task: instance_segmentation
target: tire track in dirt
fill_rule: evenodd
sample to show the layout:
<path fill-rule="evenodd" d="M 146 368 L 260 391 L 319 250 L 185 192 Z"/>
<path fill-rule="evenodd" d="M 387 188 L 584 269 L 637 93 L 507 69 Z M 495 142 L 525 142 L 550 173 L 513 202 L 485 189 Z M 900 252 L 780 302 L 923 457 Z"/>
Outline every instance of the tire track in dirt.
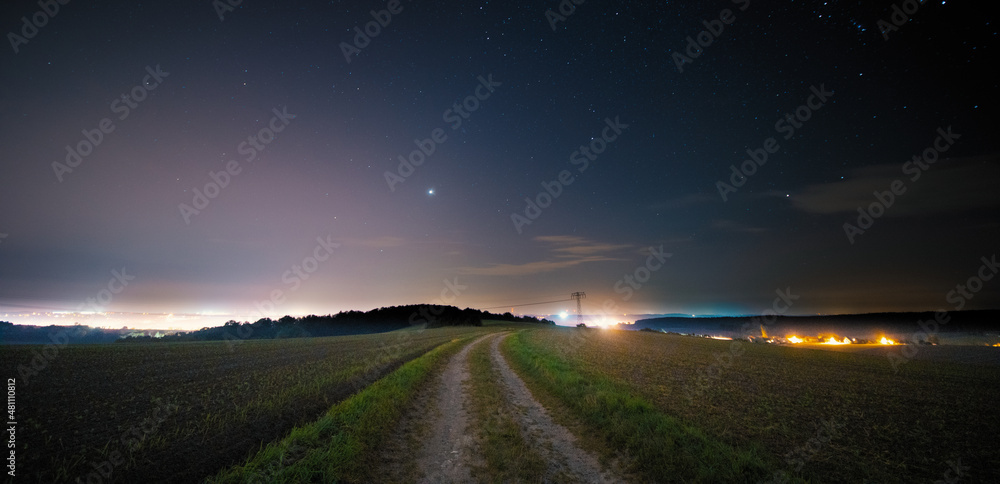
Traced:
<path fill-rule="evenodd" d="M 486 339 L 498 335 L 495 333 L 482 336 L 467 345 L 458 353 L 451 358 L 436 383 L 438 387 L 433 399 L 433 411 L 429 434 L 417 458 L 417 464 L 423 475 L 419 482 L 424 483 L 442 483 L 471 482 L 471 464 L 474 458 L 475 444 L 474 433 L 469 430 L 470 413 L 467 407 L 466 382 L 470 377 L 468 354 L 471 348 Z"/>
<path fill-rule="evenodd" d="M 547 475 L 543 477 L 545 482 L 563 482 L 606 483 L 625 482 L 622 478 L 605 471 L 596 457 L 580 448 L 576 443 L 576 437 L 561 425 L 553 421 L 544 407 L 533 396 L 521 378 L 512 370 L 499 350 L 499 345 L 509 333 L 494 339 L 491 344 L 491 354 L 493 363 L 502 376 L 502 382 L 497 382 L 503 386 L 510 401 L 523 411 L 516 416 L 526 440 L 533 442 L 533 446 L 548 464 Z"/>

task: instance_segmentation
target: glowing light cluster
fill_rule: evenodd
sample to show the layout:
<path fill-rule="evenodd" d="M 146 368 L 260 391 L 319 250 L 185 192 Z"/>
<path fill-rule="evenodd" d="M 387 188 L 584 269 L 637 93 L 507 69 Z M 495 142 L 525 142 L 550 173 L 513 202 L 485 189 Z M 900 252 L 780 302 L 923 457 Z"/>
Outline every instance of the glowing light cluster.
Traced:
<path fill-rule="evenodd" d="M 852 340 L 851 338 L 847 337 L 840 339 L 835 335 L 827 336 L 826 337 L 820 336 L 815 338 L 807 337 L 801 337 L 794 335 L 785 337 L 785 341 L 793 344 L 810 343 L 817 343 L 825 345 L 838 345 L 861 344 L 856 340 Z M 892 340 L 887 338 L 883 335 L 878 338 L 881 338 L 873 343 L 884 345 L 892 345 L 899 344 Z M 869 341 L 862 341 L 866 343 Z"/>
<path fill-rule="evenodd" d="M 835 345 L 841 345 L 850 344 L 853 342 L 849 338 L 845 337 L 842 341 L 838 341 L 835 337 L 831 336 L 820 344 Z"/>

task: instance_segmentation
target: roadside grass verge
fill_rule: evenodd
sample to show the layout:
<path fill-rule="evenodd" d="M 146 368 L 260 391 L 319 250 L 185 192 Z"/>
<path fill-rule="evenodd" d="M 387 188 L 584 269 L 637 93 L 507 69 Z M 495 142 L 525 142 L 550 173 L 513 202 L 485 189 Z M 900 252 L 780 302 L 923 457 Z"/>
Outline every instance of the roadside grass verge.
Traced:
<path fill-rule="evenodd" d="M 479 482 L 533 482 L 545 473 L 546 465 L 539 454 L 530 448 L 513 416 L 519 410 L 506 398 L 500 373 L 493 364 L 490 351 L 490 340 L 486 339 L 477 345 L 469 352 L 471 405 L 481 454 L 484 458 L 484 465 L 472 467 L 472 476 Z"/>
<path fill-rule="evenodd" d="M 524 377 L 561 402 L 589 433 L 602 438 L 607 448 L 624 452 L 630 461 L 625 463 L 626 470 L 645 481 L 666 482 L 757 482 L 770 476 L 769 464 L 756 447 L 737 449 L 708 437 L 702 431 L 656 409 L 651 403 L 637 396 L 621 383 L 599 374 L 579 369 L 560 357 L 550 348 L 533 345 L 518 332 L 505 339 L 502 346 L 512 365 Z"/>
<path fill-rule="evenodd" d="M 471 335 L 441 345 L 422 356 L 404 364 L 397 370 L 351 397 L 335 405 L 318 421 L 293 429 L 286 438 L 269 444 L 244 464 L 226 469 L 207 481 L 216 483 L 255 482 L 283 483 L 289 482 L 365 482 L 378 462 L 376 448 L 381 439 L 393 428 L 419 387 L 435 369 L 470 341 Z"/>

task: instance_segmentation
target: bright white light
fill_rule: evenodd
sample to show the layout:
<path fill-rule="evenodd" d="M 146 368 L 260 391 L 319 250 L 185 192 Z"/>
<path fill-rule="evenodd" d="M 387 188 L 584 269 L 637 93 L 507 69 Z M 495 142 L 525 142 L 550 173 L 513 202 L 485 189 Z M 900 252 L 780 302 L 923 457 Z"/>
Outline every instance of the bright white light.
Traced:
<path fill-rule="evenodd" d="M 560 313 L 560 317 L 565 320 L 568 316 L 568 313 L 565 311 L 564 311 Z"/>
<path fill-rule="evenodd" d="M 427 191 L 428 195 L 434 195 L 434 189 L 430 189 Z"/>

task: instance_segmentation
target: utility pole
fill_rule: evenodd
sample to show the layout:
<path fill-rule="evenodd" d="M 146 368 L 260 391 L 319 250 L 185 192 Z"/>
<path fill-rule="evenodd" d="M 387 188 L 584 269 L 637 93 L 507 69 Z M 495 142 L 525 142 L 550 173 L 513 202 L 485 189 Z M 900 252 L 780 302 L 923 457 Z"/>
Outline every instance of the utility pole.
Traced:
<path fill-rule="evenodd" d="M 582 308 L 581 303 L 581 299 L 586 297 L 585 292 L 572 292 L 571 295 L 571 299 L 575 299 L 577 303 L 578 324 L 583 324 Z"/>

